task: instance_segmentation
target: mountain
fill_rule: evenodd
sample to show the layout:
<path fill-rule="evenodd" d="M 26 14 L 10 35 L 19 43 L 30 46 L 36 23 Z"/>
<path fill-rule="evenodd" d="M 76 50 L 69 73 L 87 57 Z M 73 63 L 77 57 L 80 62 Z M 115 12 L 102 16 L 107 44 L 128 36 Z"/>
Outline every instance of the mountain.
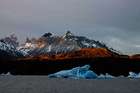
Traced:
<path fill-rule="evenodd" d="M 6 58 L 10 59 L 9 58 L 19 57 L 23 56 L 22 52 L 18 51 L 15 47 L 10 44 L 5 43 L 7 42 L 1 41 L 0 42 L 0 59 L 8 59 Z"/>
<path fill-rule="evenodd" d="M 0 39 L 0 54 L 1 58 L 11 57 L 12 58 L 18 57 L 31 56 L 48 55 L 52 56 L 53 55 L 64 54 L 72 52 L 81 50 L 82 49 L 94 48 L 98 50 L 97 48 L 104 49 L 108 50 L 107 51 L 112 53 L 116 55 L 119 55 L 119 53 L 111 48 L 108 48 L 105 44 L 98 41 L 92 40 L 89 39 L 83 36 L 77 36 L 72 33 L 69 31 L 68 31 L 62 36 L 58 36 L 54 35 L 51 33 L 46 33 L 42 36 L 39 38 L 33 38 L 31 39 L 27 38 L 25 43 L 20 45 L 19 45 L 17 41 L 17 37 L 13 35 L 9 36 L 11 37 L 6 37 L 2 39 Z"/>
<path fill-rule="evenodd" d="M 73 34 L 69 31 L 68 31 L 62 36 L 56 36 L 51 33 L 46 33 L 38 39 L 27 39 L 25 44 L 24 44 L 17 49 L 21 51 L 22 51 L 26 54 L 32 56 L 48 54 L 49 55 L 53 55 L 57 54 L 66 53 L 74 51 L 80 50 L 84 48 L 103 48 L 117 55 L 119 55 L 119 52 L 118 52 L 111 48 L 108 48 L 105 44 L 95 40 L 91 40 L 83 36 L 77 36 Z"/>

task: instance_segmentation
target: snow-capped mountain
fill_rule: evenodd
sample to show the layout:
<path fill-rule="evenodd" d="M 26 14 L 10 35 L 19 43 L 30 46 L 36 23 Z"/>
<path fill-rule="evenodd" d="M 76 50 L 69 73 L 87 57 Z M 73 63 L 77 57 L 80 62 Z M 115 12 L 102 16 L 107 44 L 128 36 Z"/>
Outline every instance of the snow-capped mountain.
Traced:
<path fill-rule="evenodd" d="M 23 53 L 19 51 L 13 46 L 9 44 L 5 43 L 7 42 L 0 41 L 0 55 L 4 54 L 5 55 L 13 57 L 16 57 L 23 56 Z"/>
<path fill-rule="evenodd" d="M 36 50 L 36 48 L 35 44 L 30 43 L 26 42 L 27 43 L 23 44 L 15 49 L 19 50 L 17 51 L 23 52 L 21 53 L 25 56 L 28 56 L 30 51 L 33 51 L 35 48 Z"/>
<path fill-rule="evenodd" d="M 76 36 L 69 31 L 68 31 L 62 36 L 57 36 L 53 35 L 50 33 L 45 33 L 43 36 L 38 39 L 29 40 L 29 38 L 26 42 L 26 43 L 19 47 L 18 46 L 18 50 L 24 52 L 24 54 L 29 55 L 35 56 L 33 55 L 48 54 L 52 55 L 54 54 L 65 53 L 73 51 L 80 50 L 82 48 L 104 48 L 110 51 L 111 52 L 118 54 L 116 53 L 118 52 L 111 48 L 108 48 L 105 44 L 98 41 L 92 40 L 89 39 L 83 36 Z"/>

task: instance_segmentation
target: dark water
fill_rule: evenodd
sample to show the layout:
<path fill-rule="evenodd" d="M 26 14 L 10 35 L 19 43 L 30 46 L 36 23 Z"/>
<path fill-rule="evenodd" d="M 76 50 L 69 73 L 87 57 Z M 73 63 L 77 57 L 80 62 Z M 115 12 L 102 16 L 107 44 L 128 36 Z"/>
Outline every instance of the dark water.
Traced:
<path fill-rule="evenodd" d="M 45 76 L 0 76 L 0 93 L 140 93 L 140 80 L 138 79 L 128 79 L 124 78 L 107 80 L 87 80 L 79 79 L 81 80 L 65 79 L 49 79 Z"/>

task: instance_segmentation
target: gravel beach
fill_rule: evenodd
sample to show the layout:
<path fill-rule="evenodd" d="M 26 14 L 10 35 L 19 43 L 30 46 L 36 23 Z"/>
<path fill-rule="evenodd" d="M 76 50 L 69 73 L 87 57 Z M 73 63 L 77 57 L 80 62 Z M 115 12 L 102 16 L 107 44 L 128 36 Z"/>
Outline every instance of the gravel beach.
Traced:
<path fill-rule="evenodd" d="M 55 79 L 50 79 L 46 77 L 48 76 L 0 76 L 0 93 L 140 93 L 140 79 L 127 79 L 123 78 L 119 79 L 101 80 L 87 80 L 79 79 L 81 80 L 65 79 L 59 79 L 61 78 Z"/>

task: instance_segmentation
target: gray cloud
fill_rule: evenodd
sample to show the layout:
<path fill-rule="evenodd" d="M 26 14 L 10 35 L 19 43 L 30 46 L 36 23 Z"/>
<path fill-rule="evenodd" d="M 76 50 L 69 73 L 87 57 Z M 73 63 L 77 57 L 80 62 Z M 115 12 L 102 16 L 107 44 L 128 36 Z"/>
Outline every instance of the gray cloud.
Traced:
<path fill-rule="evenodd" d="M 112 47 L 122 51 L 125 53 L 140 53 L 140 36 L 140 5 L 139 7 L 140 1 L 138 0 L 11 0 L 0 0 L 0 37 L 3 37 L 11 33 L 16 33 L 20 38 L 22 40 L 26 38 L 26 36 L 39 36 L 46 32 L 52 32 L 57 34 L 61 34 L 65 32 L 66 28 L 72 30 L 75 34 L 82 35 L 86 35 L 90 38 L 106 42 L 109 46 L 113 46 Z"/>

